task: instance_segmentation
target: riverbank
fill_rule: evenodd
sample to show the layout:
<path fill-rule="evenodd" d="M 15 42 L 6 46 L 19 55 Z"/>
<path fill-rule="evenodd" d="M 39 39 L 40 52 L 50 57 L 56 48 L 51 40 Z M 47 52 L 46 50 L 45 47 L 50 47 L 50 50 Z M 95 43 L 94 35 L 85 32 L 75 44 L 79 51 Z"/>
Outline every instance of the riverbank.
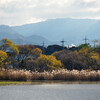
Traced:
<path fill-rule="evenodd" d="M 28 82 L 24 82 L 26 81 L 21 82 L 17 81 L 0 81 L 0 85 L 2 86 L 3 85 L 44 85 L 48 84 L 52 85 L 57 84 L 100 84 L 100 81 L 69 81 L 55 80 L 39 80 L 35 81 L 31 82 L 32 81 Z"/>
<path fill-rule="evenodd" d="M 13 81 L 0 81 L 0 85 L 18 85 L 26 83 L 27 82 L 23 82 Z"/>
<path fill-rule="evenodd" d="M 55 70 L 48 72 L 49 71 L 40 72 L 36 72 L 38 71 L 33 72 L 25 70 L 4 70 L 0 71 L 0 80 L 3 81 L 1 80 L 8 81 L 27 81 L 25 82 L 29 81 L 42 80 L 55 80 L 70 81 L 100 81 L 100 73 L 99 69 L 98 71 L 92 71 L 80 70 L 82 71 L 74 70 L 70 71 L 65 69 L 60 69 L 62 70 Z"/>

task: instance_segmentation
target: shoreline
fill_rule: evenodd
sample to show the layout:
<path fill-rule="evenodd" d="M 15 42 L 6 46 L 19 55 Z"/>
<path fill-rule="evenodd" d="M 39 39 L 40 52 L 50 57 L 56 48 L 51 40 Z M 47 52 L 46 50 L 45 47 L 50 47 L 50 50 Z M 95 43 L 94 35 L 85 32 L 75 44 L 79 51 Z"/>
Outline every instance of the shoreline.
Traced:
<path fill-rule="evenodd" d="M 62 80 L 64 81 L 60 80 L 43 80 L 29 81 L 6 81 L 2 80 L 4 81 L 0 81 L 0 86 L 11 85 L 46 85 L 47 84 L 51 85 L 58 84 L 91 84 L 89 85 L 96 84 L 100 84 L 100 81 L 66 81 Z"/>

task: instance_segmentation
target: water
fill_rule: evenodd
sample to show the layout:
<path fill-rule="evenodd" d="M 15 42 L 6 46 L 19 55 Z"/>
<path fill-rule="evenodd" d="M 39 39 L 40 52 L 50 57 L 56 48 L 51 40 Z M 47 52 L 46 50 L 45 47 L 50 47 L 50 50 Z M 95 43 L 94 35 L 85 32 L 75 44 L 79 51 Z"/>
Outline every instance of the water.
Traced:
<path fill-rule="evenodd" d="M 42 85 L 12 85 L 4 86 L 0 86 L 0 100 L 100 100 L 100 84 L 44 84 Z"/>

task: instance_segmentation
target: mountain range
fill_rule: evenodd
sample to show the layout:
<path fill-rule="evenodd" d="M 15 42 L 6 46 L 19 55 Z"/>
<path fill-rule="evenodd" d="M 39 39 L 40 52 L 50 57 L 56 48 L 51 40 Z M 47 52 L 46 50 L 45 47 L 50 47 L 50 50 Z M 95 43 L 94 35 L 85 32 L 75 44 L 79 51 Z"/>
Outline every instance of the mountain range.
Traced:
<path fill-rule="evenodd" d="M 25 36 L 21 34 L 20 34 L 17 32 L 11 27 L 6 25 L 0 25 L 0 40 L 4 38 L 7 38 L 13 41 L 14 44 L 18 44 L 22 45 L 25 44 L 29 44 L 42 45 L 42 42 L 45 41 L 48 43 L 49 41 L 43 37 L 42 36 L 34 35 L 29 36 Z"/>
<path fill-rule="evenodd" d="M 66 42 L 66 45 L 71 44 L 80 44 L 84 42 L 83 40 L 85 37 L 85 36 L 89 39 L 89 43 L 92 40 L 96 39 L 100 39 L 100 20 L 92 19 L 77 19 L 65 18 L 61 18 L 59 19 L 52 19 L 41 22 L 28 24 L 23 25 L 19 26 L 12 26 L 12 27 L 4 25 L 0 25 L 0 39 L 3 38 L 8 38 L 12 40 L 15 43 L 22 44 L 20 43 L 31 44 L 38 44 L 40 45 L 43 41 L 48 44 L 53 43 L 60 43 L 60 42 L 63 38 Z"/>

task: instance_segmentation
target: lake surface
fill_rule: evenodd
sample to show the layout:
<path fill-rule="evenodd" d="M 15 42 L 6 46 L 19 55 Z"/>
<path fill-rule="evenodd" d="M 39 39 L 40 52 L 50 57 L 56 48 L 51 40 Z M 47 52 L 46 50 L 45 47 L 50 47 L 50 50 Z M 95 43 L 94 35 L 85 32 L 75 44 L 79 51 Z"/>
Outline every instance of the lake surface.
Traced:
<path fill-rule="evenodd" d="M 40 85 L 14 85 L 0 86 L 0 100 L 100 100 L 100 84 L 44 84 Z"/>

